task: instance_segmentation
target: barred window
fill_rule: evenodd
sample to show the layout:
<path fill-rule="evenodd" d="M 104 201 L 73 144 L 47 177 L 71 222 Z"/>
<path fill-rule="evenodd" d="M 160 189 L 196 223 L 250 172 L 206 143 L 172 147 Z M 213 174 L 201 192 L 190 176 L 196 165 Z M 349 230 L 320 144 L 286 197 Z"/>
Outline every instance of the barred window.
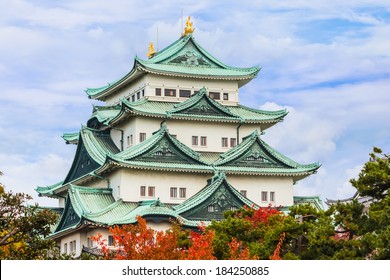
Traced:
<path fill-rule="evenodd" d="M 164 96 L 167 96 L 176 97 L 176 89 L 165 89 L 164 92 Z"/>
<path fill-rule="evenodd" d="M 262 191 L 261 194 L 261 201 L 268 201 L 268 193 L 266 191 Z"/>
<path fill-rule="evenodd" d="M 155 187 L 153 186 L 149 186 L 148 189 L 148 196 L 150 197 L 154 197 L 155 195 Z"/>
<path fill-rule="evenodd" d="M 222 140 L 222 144 L 221 142 L 222 146 L 223 147 L 228 147 L 228 138 L 223 137 Z"/>
<path fill-rule="evenodd" d="M 179 96 L 181 97 L 185 97 L 187 98 L 191 96 L 191 90 L 180 90 L 179 92 Z"/>
<path fill-rule="evenodd" d="M 200 138 L 201 142 L 201 146 L 207 146 L 207 137 L 205 136 L 201 136 Z"/>
<path fill-rule="evenodd" d="M 140 196 L 144 197 L 145 195 L 146 197 L 146 186 L 141 186 L 140 189 Z"/>
<path fill-rule="evenodd" d="M 170 197 L 172 198 L 176 198 L 177 196 L 177 188 L 173 187 L 171 187 L 170 190 Z"/>
<path fill-rule="evenodd" d="M 186 188 L 180 188 L 179 191 L 179 197 L 182 198 L 186 198 Z"/>

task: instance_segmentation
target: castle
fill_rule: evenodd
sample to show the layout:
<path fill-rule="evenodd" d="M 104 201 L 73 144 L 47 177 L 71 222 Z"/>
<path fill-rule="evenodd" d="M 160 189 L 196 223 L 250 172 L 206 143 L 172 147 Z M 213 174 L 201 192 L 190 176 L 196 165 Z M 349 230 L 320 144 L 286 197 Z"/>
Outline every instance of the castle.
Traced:
<path fill-rule="evenodd" d="M 259 74 L 260 67 L 239 68 L 226 65 L 210 54 L 197 43 L 194 37 L 192 24 L 188 18 L 184 33 L 179 39 L 160 51 L 155 51 L 152 43 L 149 47 L 148 60 L 135 57 L 133 68 L 123 77 L 100 88 L 88 88 L 86 92 L 89 98 L 106 102 L 104 106 L 94 106 L 92 115 L 78 133 L 67 133 L 62 136 L 67 144 L 77 144 L 76 155 L 65 179 L 51 186 L 37 187 L 39 195 L 58 199 L 61 212 L 61 217 L 51 237 L 59 244 L 62 253 L 72 253 L 79 256 L 84 248 L 92 248 L 96 245 L 91 238 L 101 232 L 111 246 L 114 239 L 109 235 L 108 226 L 135 223 L 137 215 L 143 217 L 151 227 L 162 230 L 169 228 L 171 219 L 178 219 L 185 228 L 195 228 L 202 222 L 222 219 L 224 211 L 237 209 L 245 205 L 259 207 L 271 205 L 288 207 L 296 203 L 311 200 L 318 205 L 318 197 L 294 197 L 293 186 L 296 182 L 316 172 L 319 167 L 318 163 L 304 165 L 293 161 L 270 146 L 261 138 L 263 131 L 281 121 L 287 114 L 286 110 L 266 111 L 247 107 L 239 104 L 239 89 Z"/>

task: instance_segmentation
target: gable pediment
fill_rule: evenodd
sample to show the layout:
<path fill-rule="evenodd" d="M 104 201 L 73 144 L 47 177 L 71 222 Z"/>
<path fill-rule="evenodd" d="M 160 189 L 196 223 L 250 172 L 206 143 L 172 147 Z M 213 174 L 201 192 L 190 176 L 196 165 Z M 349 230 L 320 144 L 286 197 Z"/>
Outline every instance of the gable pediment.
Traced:
<path fill-rule="evenodd" d="M 65 184 L 74 180 L 81 177 L 82 176 L 91 172 L 100 166 L 89 154 L 84 144 L 83 143 L 82 139 L 80 139 L 76 153 L 76 155 L 73 162 L 70 170 L 65 180 L 64 179 L 64 184 Z"/>
<path fill-rule="evenodd" d="M 234 114 L 227 108 L 223 106 L 209 97 L 206 89 L 202 88 L 201 90 L 187 100 L 179 104 L 174 106 L 174 109 L 167 112 L 167 117 L 180 116 L 194 116 L 194 115 L 223 117 L 233 119 L 240 120 L 240 117 Z"/>
<path fill-rule="evenodd" d="M 186 163 L 198 163 L 194 159 L 187 155 L 173 144 L 171 139 L 166 135 L 157 142 L 151 148 L 135 158 L 130 159 L 133 160 L 137 160 L 155 162 L 166 162 L 177 163 L 181 162 Z"/>
<path fill-rule="evenodd" d="M 183 49 L 175 54 L 175 55 L 161 62 L 161 63 L 186 66 L 190 66 L 197 67 L 195 66 L 204 67 L 218 67 L 218 65 L 214 63 L 210 60 L 201 52 L 199 50 L 193 43 L 189 40 Z"/>

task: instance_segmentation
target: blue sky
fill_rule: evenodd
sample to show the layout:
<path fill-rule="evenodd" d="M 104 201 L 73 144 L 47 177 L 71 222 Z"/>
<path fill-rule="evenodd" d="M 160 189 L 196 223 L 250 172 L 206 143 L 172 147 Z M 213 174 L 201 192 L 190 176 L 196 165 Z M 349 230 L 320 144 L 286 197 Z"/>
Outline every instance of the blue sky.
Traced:
<path fill-rule="evenodd" d="M 75 132 L 86 122 L 92 111 L 92 104 L 102 104 L 89 100 L 83 90 L 88 87 L 98 87 L 121 77 L 131 69 L 135 55 L 146 58 L 148 42 L 153 41 L 162 49 L 180 36 L 182 10 L 184 17 L 191 15 L 194 23 L 196 40 L 212 54 L 228 65 L 244 67 L 259 65 L 262 69 L 259 76 L 240 90 L 240 103 L 254 108 L 273 109 L 287 108 L 289 114 L 283 122 L 267 130 L 264 139 L 287 156 L 301 163 L 321 162 L 322 166 L 317 174 L 299 182 L 295 187 L 295 195 L 320 195 L 323 200 L 327 198 L 344 198 L 353 195 L 354 190 L 348 182 L 350 178 L 356 177 L 374 145 L 390 153 L 390 4 L 389 0 L 355 1 L 290 0 L 286 1 L 137 1 L 114 0 L 50 1 L 0 0 L 2 11 L 0 19 L 0 105 L 0 169 L 4 174 L 0 180 L 10 190 L 32 194 L 38 203 L 45 205 L 56 205 L 56 200 L 37 198 L 34 187 L 54 184 L 65 177 L 75 153 L 75 145 L 65 145 L 60 136 L 65 132 Z M 158 45 L 156 33 L 158 27 Z"/>

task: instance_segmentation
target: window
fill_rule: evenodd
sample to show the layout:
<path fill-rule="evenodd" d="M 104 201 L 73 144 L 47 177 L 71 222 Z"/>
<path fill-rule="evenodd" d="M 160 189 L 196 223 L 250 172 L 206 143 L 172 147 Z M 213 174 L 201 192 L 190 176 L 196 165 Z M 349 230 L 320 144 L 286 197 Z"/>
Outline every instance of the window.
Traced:
<path fill-rule="evenodd" d="M 192 145 L 197 146 L 198 144 L 198 136 L 192 136 Z"/>
<path fill-rule="evenodd" d="M 240 193 L 245 197 L 247 197 L 247 191 L 245 190 L 240 190 Z"/>
<path fill-rule="evenodd" d="M 112 235 L 109 235 L 108 238 L 108 246 L 114 246 L 114 239 Z"/>
<path fill-rule="evenodd" d="M 146 140 L 146 133 L 140 133 L 139 136 L 139 141 L 142 142 Z"/>
<path fill-rule="evenodd" d="M 176 89 L 165 89 L 164 92 L 164 96 L 167 96 L 176 97 Z"/>
<path fill-rule="evenodd" d="M 228 138 L 222 138 L 222 147 L 228 147 Z"/>
<path fill-rule="evenodd" d="M 261 201 L 268 201 L 268 193 L 264 191 L 262 192 L 261 193 Z"/>
<path fill-rule="evenodd" d="M 68 252 L 67 247 L 67 243 L 65 243 L 64 246 L 64 253 L 67 254 Z"/>
<path fill-rule="evenodd" d="M 142 89 L 141 94 L 142 97 L 146 96 L 145 95 L 145 91 L 146 90 Z"/>
<path fill-rule="evenodd" d="M 179 191 L 179 197 L 182 198 L 186 198 L 186 188 L 180 188 Z"/>
<path fill-rule="evenodd" d="M 151 186 L 149 186 L 148 189 L 148 196 L 150 197 L 154 197 L 155 195 L 155 187 Z"/>
<path fill-rule="evenodd" d="M 235 147 L 236 145 L 236 138 L 230 138 L 230 147 Z"/>
<path fill-rule="evenodd" d="M 215 210 L 214 205 L 210 205 L 207 207 L 207 211 L 210 212 L 214 212 Z"/>
<path fill-rule="evenodd" d="M 142 197 L 146 196 L 146 186 L 141 186 L 140 189 L 140 196 Z"/>
<path fill-rule="evenodd" d="M 135 102 L 135 95 L 132 95 L 131 97 L 131 101 L 134 102 Z"/>
<path fill-rule="evenodd" d="M 132 133 L 129 137 L 129 145 L 133 145 L 133 136 Z"/>
<path fill-rule="evenodd" d="M 270 192 L 270 200 L 271 202 L 275 202 L 275 192 Z"/>
<path fill-rule="evenodd" d="M 210 98 L 219 100 L 220 98 L 220 93 L 218 92 L 209 92 L 209 96 Z"/>
<path fill-rule="evenodd" d="M 140 93 L 139 90 L 136 94 L 137 96 L 137 100 L 141 99 L 140 98 Z"/>
<path fill-rule="evenodd" d="M 229 100 L 229 94 L 227 93 L 223 93 L 223 100 Z"/>
<path fill-rule="evenodd" d="M 120 195 L 120 186 L 117 186 L 117 196 L 119 199 Z"/>
<path fill-rule="evenodd" d="M 179 92 L 179 96 L 181 97 L 185 97 L 187 98 L 191 96 L 191 91 L 189 90 L 180 90 Z"/>
<path fill-rule="evenodd" d="M 201 136 L 200 138 L 201 142 L 201 146 L 207 146 L 207 137 L 205 136 Z"/>
<path fill-rule="evenodd" d="M 170 197 L 172 198 L 176 198 L 177 196 L 177 188 L 173 187 L 171 187 L 170 190 Z"/>
<path fill-rule="evenodd" d="M 93 247 L 94 243 L 93 245 L 93 241 L 89 236 L 87 239 L 87 247 L 89 248 Z"/>
<path fill-rule="evenodd" d="M 69 243 L 70 247 L 70 253 L 74 253 L 76 250 L 76 240 L 72 241 Z"/>
<path fill-rule="evenodd" d="M 161 96 L 161 88 L 156 88 L 155 91 L 155 95 L 157 96 Z"/>

